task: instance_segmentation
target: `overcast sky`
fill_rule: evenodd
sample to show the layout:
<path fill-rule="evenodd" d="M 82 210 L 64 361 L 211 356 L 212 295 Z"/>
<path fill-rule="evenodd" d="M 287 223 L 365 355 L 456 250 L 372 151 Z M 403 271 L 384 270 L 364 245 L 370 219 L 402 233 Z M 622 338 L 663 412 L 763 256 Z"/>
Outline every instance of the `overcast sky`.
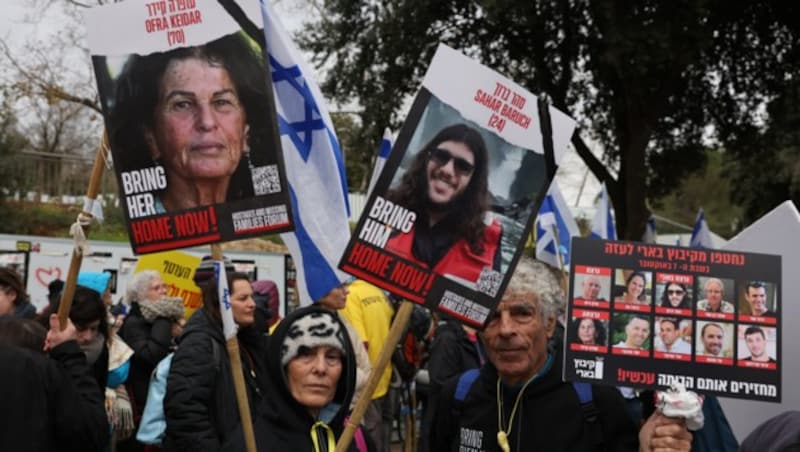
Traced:
<path fill-rule="evenodd" d="M 30 17 L 38 17 L 39 12 L 33 10 L 28 7 L 30 0 L 4 0 L 3 5 L 3 14 L 0 14 L 0 34 L 10 45 L 20 45 L 24 40 L 34 37 L 38 39 L 45 39 L 52 33 L 58 32 L 60 22 L 67 20 L 57 6 L 50 7 L 45 11 L 43 19 L 36 25 L 29 22 Z M 591 216 L 591 208 L 595 197 L 599 191 L 600 185 L 591 173 L 587 173 L 585 166 L 571 147 L 557 175 L 557 180 L 566 200 L 571 206 L 577 205 L 590 209 L 583 214 Z M 291 32 L 297 31 L 313 12 L 304 2 L 292 0 L 282 0 L 275 3 L 276 7 L 286 28 Z M 585 177 L 586 182 L 579 200 L 580 188 Z"/>

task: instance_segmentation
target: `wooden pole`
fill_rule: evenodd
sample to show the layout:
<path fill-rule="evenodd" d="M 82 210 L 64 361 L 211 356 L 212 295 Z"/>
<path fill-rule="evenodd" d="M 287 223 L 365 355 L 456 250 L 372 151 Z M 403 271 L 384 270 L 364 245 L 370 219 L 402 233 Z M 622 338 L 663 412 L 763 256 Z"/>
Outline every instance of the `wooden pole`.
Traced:
<path fill-rule="evenodd" d="M 249 452 L 257 452 L 256 444 L 254 434 L 253 425 L 245 383 L 240 353 L 240 349 L 237 336 L 226 340 L 226 347 L 228 354 L 237 402 L 242 426 L 246 449 Z M 212 244 L 211 249 L 212 259 L 218 261 L 224 261 L 221 244 Z"/>
<path fill-rule="evenodd" d="M 66 328 L 69 314 L 74 295 L 78 275 L 82 262 L 83 254 L 75 247 L 73 250 L 71 260 L 60 302 L 58 312 L 60 327 L 62 331 Z M 108 140 L 107 133 L 104 132 L 100 145 L 98 147 L 86 194 L 88 202 L 93 202 L 97 196 L 105 165 L 105 153 L 108 146 Z M 83 224 L 82 219 L 89 220 L 93 217 L 91 211 L 81 210 L 79 217 L 78 223 L 83 230 L 84 235 L 88 234 L 89 223 Z M 86 203 L 84 203 L 84 209 L 88 208 Z"/>
<path fill-rule="evenodd" d="M 403 301 L 398 310 L 382 349 L 364 387 L 345 428 L 336 446 L 335 452 L 344 452 L 349 448 L 356 430 L 360 423 L 371 401 L 371 396 L 374 392 L 384 371 L 390 360 L 393 352 L 408 324 L 413 310 L 413 302 Z"/>

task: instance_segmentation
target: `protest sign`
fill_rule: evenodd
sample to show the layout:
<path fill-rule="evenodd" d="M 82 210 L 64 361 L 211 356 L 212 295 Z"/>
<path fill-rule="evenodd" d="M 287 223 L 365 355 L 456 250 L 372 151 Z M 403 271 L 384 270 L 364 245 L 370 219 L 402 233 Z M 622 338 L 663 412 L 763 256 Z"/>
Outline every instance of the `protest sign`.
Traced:
<path fill-rule="evenodd" d="M 89 9 L 86 18 L 91 52 L 131 244 L 136 254 L 214 243 L 291 230 L 291 208 L 286 180 L 262 32 L 243 31 L 230 14 L 244 14 L 259 27 L 262 21 L 257 1 L 225 3 L 231 13 L 217 2 L 196 0 L 131 0 Z"/>
<path fill-rule="evenodd" d="M 539 102 L 536 97 L 517 84 L 444 45 L 439 45 L 418 94 L 339 265 L 341 269 L 407 299 L 442 311 L 470 325 L 481 327 L 499 300 L 522 249 L 544 192 L 574 130 L 575 122 L 562 113 Z M 549 117 L 545 127 L 539 117 Z"/>
<path fill-rule="evenodd" d="M 779 402 L 781 398 L 781 355 L 780 351 L 781 309 L 781 257 L 762 254 L 675 247 L 628 242 L 574 238 L 572 242 L 572 265 L 565 340 L 564 378 L 608 385 L 663 389 L 678 381 L 690 390 L 723 396 Z M 605 299 L 600 295 L 609 293 L 610 297 Z"/>
<path fill-rule="evenodd" d="M 194 311 L 202 306 L 202 296 L 200 290 L 194 282 L 194 274 L 202 259 L 194 255 L 178 251 L 171 251 L 148 254 L 140 257 L 136 266 L 135 273 L 145 270 L 153 270 L 158 271 L 167 286 L 167 297 L 179 297 L 183 299 L 185 318 L 189 318 Z"/>
<path fill-rule="evenodd" d="M 734 250 L 773 253 L 781 256 L 783 277 L 779 288 L 784 302 L 779 308 L 782 321 L 780 373 L 784 382 L 790 382 L 800 374 L 800 349 L 796 345 L 800 340 L 800 330 L 797 323 L 800 319 L 800 303 L 790 301 L 800 290 L 800 282 L 794 272 L 800 265 L 800 244 L 796 239 L 800 233 L 800 214 L 792 201 L 786 201 L 750 225 L 729 241 L 723 248 L 730 250 Z M 781 404 L 724 398 L 719 399 L 733 430 L 739 440 L 743 440 L 751 431 L 764 421 L 789 410 L 796 410 L 800 405 L 800 391 L 789 391 L 783 393 Z"/>

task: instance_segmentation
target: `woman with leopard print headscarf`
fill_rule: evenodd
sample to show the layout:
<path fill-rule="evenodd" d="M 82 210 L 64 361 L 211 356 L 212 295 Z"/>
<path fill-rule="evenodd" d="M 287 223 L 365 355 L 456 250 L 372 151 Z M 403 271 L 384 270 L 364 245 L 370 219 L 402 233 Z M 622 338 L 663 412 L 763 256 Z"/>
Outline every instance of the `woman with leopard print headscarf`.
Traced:
<path fill-rule="evenodd" d="M 271 382 L 269 395 L 265 399 L 265 419 L 269 427 L 266 431 L 268 442 L 276 450 L 294 450 L 320 452 L 331 452 L 344 429 L 356 382 L 356 367 L 353 350 L 344 326 L 337 316 L 315 304 L 292 312 L 278 326 L 270 338 L 267 353 L 267 368 Z M 362 452 L 373 450 L 372 443 L 359 431 L 349 450 Z"/>

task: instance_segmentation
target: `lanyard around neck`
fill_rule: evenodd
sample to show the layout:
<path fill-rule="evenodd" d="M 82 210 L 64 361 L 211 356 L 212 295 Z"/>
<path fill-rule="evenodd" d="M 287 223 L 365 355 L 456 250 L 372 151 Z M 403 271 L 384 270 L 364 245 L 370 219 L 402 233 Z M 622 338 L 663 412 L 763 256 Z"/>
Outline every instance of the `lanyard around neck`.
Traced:
<path fill-rule="evenodd" d="M 327 452 L 332 452 L 335 450 L 336 446 L 334 434 L 331 428 L 325 423 L 321 421 L 317 421 L 312 427 L 310 433 L 315 452 L 322 452 L 323 450 L 327 450 Z M 327 441 L 327 449 L 320 449 L 320 445 L 317 433 L 317 427 L 321 427 L 325 432 L 326 437 Z"/>
<path fill-rule="evenodd" d="M 520 401 L 525 390 L 529 384 L 548 371 L 552 365 L 553 358 L 553 354 L 548 354 L 548 357 L 543 367 L 532 377 L 524 384 L 517 395 L 509 418 L 507 430 L 503 428 L 503 402 L 501 380 L 498 375 L 496 393 L 497 397 L 498 415 L 498 429 L 497 438 L 498 446 L 505 452 L 510 452 L 510 446 L 508 441 L 508 437 L 513 427 L 514 418 Z"/>

